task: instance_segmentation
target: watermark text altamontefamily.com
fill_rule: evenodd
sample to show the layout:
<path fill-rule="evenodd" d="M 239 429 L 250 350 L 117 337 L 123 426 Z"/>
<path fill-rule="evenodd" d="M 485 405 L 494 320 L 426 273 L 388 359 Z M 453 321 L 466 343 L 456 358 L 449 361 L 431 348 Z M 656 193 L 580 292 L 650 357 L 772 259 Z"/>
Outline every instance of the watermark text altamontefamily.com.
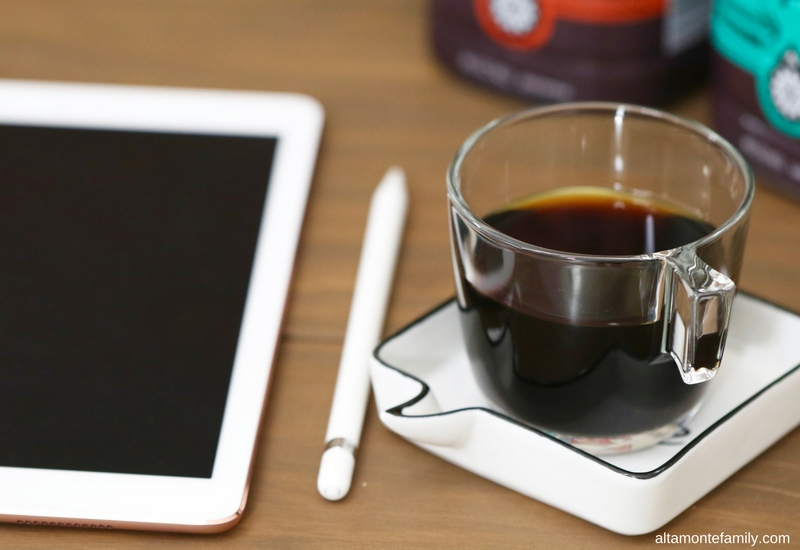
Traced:
<path fill-rule="evenodd" d="M 747 532 L 740 534 L 730 534 L 723 532 L 718 533 L 696 534 L 672 534 L 666 532 L 655 535 L 655 544 L 735 544 L 753 546 L 760 544 L 790 544 L 790 535 L 760 535 Z"/>

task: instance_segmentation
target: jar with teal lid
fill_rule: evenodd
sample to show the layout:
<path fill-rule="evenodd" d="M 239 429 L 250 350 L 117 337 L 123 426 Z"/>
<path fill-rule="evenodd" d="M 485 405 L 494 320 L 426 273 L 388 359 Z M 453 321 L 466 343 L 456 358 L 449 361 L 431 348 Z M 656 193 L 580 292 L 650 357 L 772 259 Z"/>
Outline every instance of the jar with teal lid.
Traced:
<path fill-rule="evenodd" d="M 772 184 L 800 200 L 800 0 L 715 0 L 711 23 L 711 40 L 714 50 L 713 63 L 712 112 L 713 123 L 719 132 L 737 146 L 757 170 L 767 175 L 763 182 Z"/>

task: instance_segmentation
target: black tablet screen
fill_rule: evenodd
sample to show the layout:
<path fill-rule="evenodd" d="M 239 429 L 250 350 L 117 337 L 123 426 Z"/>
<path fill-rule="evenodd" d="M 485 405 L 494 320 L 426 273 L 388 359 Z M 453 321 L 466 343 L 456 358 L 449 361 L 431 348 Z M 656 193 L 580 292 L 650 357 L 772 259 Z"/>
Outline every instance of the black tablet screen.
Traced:
<path fill-rule="evenodd" d="M 0 126 L 0 466 L 197 477 L 211 477 L 250 273 L 276 142 L 270 138 L 10 126 Z"/>

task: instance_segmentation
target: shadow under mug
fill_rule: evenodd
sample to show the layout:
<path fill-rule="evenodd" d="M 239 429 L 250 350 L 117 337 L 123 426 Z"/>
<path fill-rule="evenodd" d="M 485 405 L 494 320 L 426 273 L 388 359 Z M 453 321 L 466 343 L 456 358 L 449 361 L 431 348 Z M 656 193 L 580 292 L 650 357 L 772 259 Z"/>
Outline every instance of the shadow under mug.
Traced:
<path fill-rule="evenodd" d="M 603 103 L 574 103 L 532 109 L 498 119 L 473 134 L 460 149 L 449 168 L 447 180 L 454 269 L 463 330 L 475 376 L 488 397 L 515 418 L 593 453 L 623 452 L 650 446 L 677 433 L 697 411 L 708 383 L 720 366 L 734 294 L 741 267 L 754 186 L 753 174 L 739 153 L 725 140 L 702 125 L 645 107 Z M 629 256 L 586 255 L 542 248 L 507 235 L 486 222 L 485 218 L 529 196 L 575 186 L 601 188 L 640 199 L 670 204 L 714 228 L 704 237 L 676 248 Z"/>

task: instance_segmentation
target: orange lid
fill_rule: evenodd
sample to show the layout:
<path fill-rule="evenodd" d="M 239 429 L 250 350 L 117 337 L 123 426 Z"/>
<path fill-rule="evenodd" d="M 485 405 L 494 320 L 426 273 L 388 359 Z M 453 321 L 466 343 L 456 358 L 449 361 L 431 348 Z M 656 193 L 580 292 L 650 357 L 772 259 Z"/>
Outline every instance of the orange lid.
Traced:
<path fill-rule="evenodd" d="M 659 17 L 663 15 L 671 0 L 473 0 L 473 5 L 478 21 L 485 32 L 496 41 L 510 48 L 522 50 L 532 49 L 543 45 L 551 38 L 557 20 L 561 19 L 588 23 L 607 24 L 635 22 Z"/>
<path fill-rule="evenodd" d="M 606 23 L 621 23 L 632 22 L 659 17 L 663 15 L 667 4 L 667 0 L 537 0 L 541 3 L 553 3 L 557 12 L 556 18 L 585 22 Z"/>

